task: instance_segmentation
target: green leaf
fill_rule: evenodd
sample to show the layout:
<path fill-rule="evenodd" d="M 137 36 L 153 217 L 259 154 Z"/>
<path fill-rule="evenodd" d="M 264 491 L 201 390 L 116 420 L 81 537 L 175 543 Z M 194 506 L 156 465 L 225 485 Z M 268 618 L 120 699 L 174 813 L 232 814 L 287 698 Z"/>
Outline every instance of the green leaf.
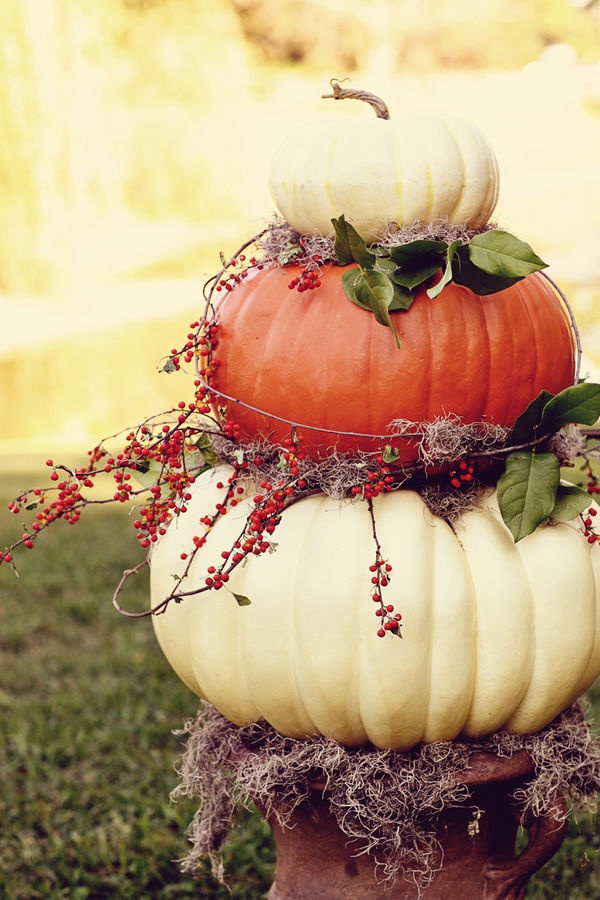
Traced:
<path fill-rule="evenodd" d="M 395 283 L 412 291 L 429 279 L 440 269 L 441 263 L 439 259 L 435 259 L 431 261 L 423 259 L 420 265 L 408 266 L 397 269 L 390 277 Z"/>
<path fill-rule="evenodd" d="M 394 299 L 394 286 L 388 277 L 383 273 L 371 269 L 369 270 L 361 271 L 354 284 L 354 290 L 359 305 L 370 308 L 378 323 L 391 328 L 398 348 L 400 343 L 397 333 L 390 315 L 389 308 Z"/>
<path fill-rule="evenodd" d="M 230 591 L 239 606 L 247 606 L 251 605 L 251 601 L 247 596 Z"/>
<path fill-rule="evenodd" d="M 339 265 L 348 265 L 354 261 L 351 250 L 346 228 L 346 224 L 344 214 L 337 219 L 331 219 L 335 234 L 334 251 Z"/>
<path fill-rule="evenodd" d="M 427 290 L 427 294 L 431 299 L 435 299 L 441 292 L 446 285 L 452 280 L 453 276 L 452 264 L 455 254 L 460 246 L 462 245 L 460 240 L 456 240 L 448 246 L 447 253 L 446 264 L 441 279 L 431 288 Z"/>
<path fill-rule="evenodd" d="M 394 448 L 390 445 L 385 445 L 382 456 L 384 463 L 388 464 L 392 464 L 397 462 L 399 458 L 400 454 L 398 449 Z"/>
<path fill-rule="evenodd" d="M 360 271 L 355 284 L 355 291 L 359 304 L 371 310 L 379 324 L 390 325 L 388 308 L 394 297 L 394 288 L 392 282 L 385 274 L 372 270 Z"/>
<path fill-rule="evenodd" d="M 206 466 L 211 467 L 217 465 L 219 461 L 219 459 L 213 448 L 210 438 L 205 434 L 201 434 L 195 442 L 195 445 L 202 455 L 203 460 Z"/>
<path fill-rule="evenodd" d="M 551 453 L 538 454 L 523 452 L 517 452 L 509 455 L 506 461 L 506 468 L 497 485 L 497 496 L 502 517 L 517 542 L 534 531 L 537 526 L 551 515 L 556 503 L 556 497 L 560 479 L 560 468 L 557 458 Z"/>
<path fill-rule="evenodd" d="M 159 370 L 161 372 L 165 372 L 169 374 L 173 373 L 173 372 L 177 371 L 177 366 L 169 356 Z"/>
<path fill-rule="evenodd" d="M 548 266 L 533 250 L 530 245 L 520 240 L 508 232 L 498 229 L 493 229 L 474 236 L 470 241 L 468 247 L 470 261 L 476 266 L 489 274 L 502 277 L 521 278 Z"/>
<path fill-rule="evenodd" d="M 393 247 L 390 252 L 391 259 L 398 265 L 411 267 L 420 265 L 425 257 L 437 256 L 441 260 L 448 249 L 448 245 L 446 242 L 423 239 L 420 239 Z"/>
<path fill-rule="evenodd" d="M 408 310 L 411 306 L 416 296 L 414 292 L 398 284 L 394 283 L 394 297 L 388 308 L 390 312 L 400 310 Z"/>
<path fill-rule="evenodd" d="M 341 281 L 344 291 L 349 300 L 366 310 L 371 311 L 371 307 L 369 302 L 364 303 L 359 298 L 356 291 L 356 286 L 362 274 L 360 268 L 354 268 L 344 271 Z"/>
<path fill-rule="evenodd" d="M 538 395 L 527 407 L 516 420 L 512 430 L 507 440 L 508 446 L 512 446 L 527 443 L 535 439 L 537 430 L 541 424 L 544 410 L 548 402 L 554 395 L 547 391 L 543 390 Z"/>
<path fill-rule="evenodd" d="M 555 430 L 564 425 L 573 423 L 591 426 L 600 418 L 600 384 L 583 382 L 564 389 L 548 401 L 543 412 L 542 426 Z"/>
<path fill-rule="evenodd" d="M 590 503 L 590 498 L 588 492 L 577 486 L 560 483 L 557 490 L 556 501 L 551 516 L 562 521 L 571 521 L 586 509 L 587 509 Z"/>
<path fill-rule="evenodd" d="M 364 268 L 372 268 L 377 260 L 376 255 L 368 250 L 366 243 L 350 223 L 346 222 L 344 214 L 337 219 L 331 220 L 334 227 L 335 235 L 334 251 L 340 265 L 347 265 L 354 261 Z"/>
<path fill-rule="evenodd" d="M 390 277 L 395 273 L 398 267 L 387 255 L 378 255 L 374 266 L 374 270 L 382 272 Z"/>
<path fill-rule="evenodd" d="M 521 280 L 521 276 L 507 277 L 489 274 L 478 267 L 470 260 L 468 246 L 463 244 L 454 255 L 451 262 L 452 278 L 455 283 L 467 287 L 478 295 L 488 295 L 506 289 Z"/>

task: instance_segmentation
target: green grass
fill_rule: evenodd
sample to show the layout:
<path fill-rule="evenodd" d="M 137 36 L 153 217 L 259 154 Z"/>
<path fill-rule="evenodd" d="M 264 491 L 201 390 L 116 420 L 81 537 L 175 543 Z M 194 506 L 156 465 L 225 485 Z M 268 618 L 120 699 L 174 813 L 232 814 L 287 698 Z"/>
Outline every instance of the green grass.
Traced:
<path fill-rule="evenodd" d="M 244 816 L 225 857 L 231 895 L 207 874 L 194 881 L 181 873 L 175 860 L 187 854 L 185 830 L 196 808 L 192 801 L 169 802 L 169 794 L 178 781 L 174 768 L 183 740 L 172 732 L 197 710 L 198 701 L 176 678 L 159 651 L 149 620 L 132 621 L 121 618 L 111 607 L 112 590 L 121 571 L 138 559 L 138 546 L 124 509 L 90 511 L 75 528 L 59 525 L 49 531 L 33 550 L 19 556 L 19 579 L 7 568 L 0 569 L 0 894 L 11 900 L 43 898 L 226 898 L 264 898 L 272 877 L 274 853 L 269 830 L 257 814 Z M 590 814 L 571 822 L 569 836 L 559 854 L 530 882 L 527 897 L 578 900 L 600 896 L 599 820 Z M 15 518 L 1 511 L 7 498 L 39 478 L 28 475 L 0 479 L 0 546 L 15 536 Z M 133 583 L 129 603 L 142 607 L 147 594 L 147 581 L 140 575 Z M 600 721 L 600 688 L 592 692 L 596 718 Z"/>
<path fill-rule="evenodd" d="M 228 893 L 208 876 L 194 882 L 181 874 L 175 861 L 188 853 L 185 831 L 197 807 L 190 801 L 171 803 L 168 795 L 178 782 L 174 767 L 184 739 L 173 734 L 197 710 L 198 700 L 180 683 L 162 656 L 148 620 L 132 621 L 120 617 L 110 605 L 116 577 L 140 555 L 133 531 L 122 509 L 94 511 L 76 527 L 57 525 L 25 557 L 19 556 L 19 579 L 5 566 L 0 572 L 0 897 L 10 900 L 57 897 L 82 898 L 229 897 Z M 262 897 L 270 884 L 272 853 L 268 828 L 256 817 L 247 817 L 228 859 L 232 897 Z M 147 581 L 138 577 L 129 600 L 142 608 L 147 592 Z M 8 513 L 0 513 L 0 544 L 18 527 Z M 3 482 L 2 503 L 32 479 Z"/>

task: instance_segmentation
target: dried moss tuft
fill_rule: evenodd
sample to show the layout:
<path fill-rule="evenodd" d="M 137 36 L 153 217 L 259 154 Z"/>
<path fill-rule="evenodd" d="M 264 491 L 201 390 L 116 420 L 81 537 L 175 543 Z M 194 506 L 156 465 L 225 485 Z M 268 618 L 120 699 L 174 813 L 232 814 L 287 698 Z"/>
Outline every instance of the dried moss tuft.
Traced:
<path fill-rule="evenodd" d="M 471 792 L 461 781 L 472 754 L 484 752 L 507 758 L 524 749 L 531 755 L 535 774 L 513 794 L 522 811 L 522 821 L 551 814 L 561 821 L 572 811 L 595 808 L 600 786 L 600 740 L 594 737 L 585 718 L 585 709 L 581 700 L 536 734 L 521 736 L 500 732 L 478 741 L 458 740 L 421 745 L 408 752 L 363 747 L 349 748 L 324 737 L 301 740 L 283 737 L 265 722 L 238 728 L 208 705 L 181 731 L 187 738 L 179 769 L 180 783 L 172 795 L 197 798 L 201 805 L 189 828 L 191 852 L 181 865 L 185 872 L 196 872 L 207 858 L 216 877 L 224 879 L 220 850 L 235 821 L 238 810 L 248 807 L 251 798 L 284 826 L 290 825 L 294 809 L 309 796 L 311 782 L 318 778 L 326 785 L 331 811 L 343 833 L 354 843 L 358 853 L 378 854 L 381 878 L 392 881 L 400 875 L 424 889 L 441 866 L 441 850 L 434 831 L 436 818 L 446 807 L 467 802 Z M 566 798 L 568 810 L 556 805 L 557 793 Z"/>

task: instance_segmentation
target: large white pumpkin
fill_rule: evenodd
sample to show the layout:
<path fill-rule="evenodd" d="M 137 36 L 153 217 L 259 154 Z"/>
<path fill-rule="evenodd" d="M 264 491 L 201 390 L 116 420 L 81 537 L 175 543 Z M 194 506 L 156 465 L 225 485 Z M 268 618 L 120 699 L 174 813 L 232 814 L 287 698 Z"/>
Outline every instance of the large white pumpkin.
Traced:
<path fill-rule="evenodd" d="M 183 681 L 238 726 L 263 719 L 284 735 L 298 737 L 321 734 L 352 746 L 370 742 L 379 747 L 408 749 L 418 743 L 452 739 L 458 735 L 481 736 L 503 728 L 515 733 L 536 732 L 582 694 L 600 673 L 600 547 L 589 545 L 575 523 L 543 526 L 516 544 L 501 520 L 494 494 L 481 501 L 481 508 L 465 513 L 453 528 L 430 512 L 417 494 L 404 489 L 375 499 L 377 532 L 384 555 L 394 567 L 386 596 L 403 615 L 402 637 L 377 637 L 369 569 L 374 557 L 371 520 L 365 501 L 337 501 L 317 493 L 289 506 L 274 533 L 275 552 L 251 558 L 231 574 L 230 589 L 251 599 L 250 606 L 240 606 L 226 588 L 189 597 L 153 617 L 156 634 L 166 657 Z M 216 483 L 228 479 L 228 468 L 206 473 L 198 482 L 186 515 L 172 523 L 153 553 L 151 564 L 152 603 L 156 604 L 173 589 L 173 575 L 184 570 L 180 554 L 188 550 L 200 516 L 212 511 L 225 493 Z M 219 564 L 222 551 L 232 548 L 252 504 L 249 498 L 220 519 L 194 562 L 184 589 L 203 585 L 208 565 Z"/>
<path fill-rule="evenodd" d="M 273 200 L 288 224 L 300 233 L 328 235 L 334 231 L 330 220 L 343 214 L 367 242 L 377 242 L 389 221 L 408 224 L 446 219 L 449 223 L 477 227 L 487 223 L 497 202 L 499 181 L 497 161 L 486 139 L 474 125 L 457 118 L 430 113 L 406 113 L 390 119 L 378 118 L 367 112 L 364 117 L 319 121 L 300 126 L 289 135 L 275 152 L 270 169 L 270 186 Z"/>

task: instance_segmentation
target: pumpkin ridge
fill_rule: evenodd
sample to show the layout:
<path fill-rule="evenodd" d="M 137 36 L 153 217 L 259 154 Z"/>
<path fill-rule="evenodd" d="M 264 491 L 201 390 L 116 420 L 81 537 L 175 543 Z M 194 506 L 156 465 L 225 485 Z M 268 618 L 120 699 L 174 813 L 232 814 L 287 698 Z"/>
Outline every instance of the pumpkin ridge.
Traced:
<path fill-rule="evenodd" d="M 481 298 L 480 306 L 482 313 L 484 325 L 480 333 L 480 337 L 485 336 L 485 365 L 480 366 L 482 373 L 485 372 L 485 383 L 486 387 L 485 394 L 483 398 L 483 409 L 488 409 L 491 404 L 491 399 L 492 381 L 491 374 L 493 367 L 493 353 L 491 335 L 494 331 L 490 326 L 490 305 L 485 302 L 485 298 Z M 511 342 L 511 358 L 514 362 L 514 338 Z M 507 416 L 501 415 L 498 419 L 503 422 Z M 513 333 L 511 329 L 511 338 L 513 337 Z"/>
<path fill-rule="evenodd" d="M 440 702 L 436 688 L 442 679 L 444 683 L 443 693 L 447 693 L 448 683 L 444 678 L 444 671 L 435 671 L 448 640 L 448 633 L 441 629 L 442 636 L 436 640 L 439 619 L 450 619 L 446 624 L 449 628 L 455 627 L 460 618 L 460 608 L 468 603 L 472 617 L 471 630 L 477 629 L 477 609 L 476 594 L 467 557 L 458 537 L 450 525 L 436 517 L 432 525 L 431 583 L 430 588 L 432 600 L 432 639 L 429 646 L 428 685 L 428 705 L 422 737 L 423 742 L 430 742 L 432 735 L 444 735 L 444 739 L 453 739 L 462 731 L 472 705 L 477 667 L 476 650 L 470 658 L 463 656 L 460 661 L 462 687 L 450 711 L 447 702 Z M 451 553 L 452 564 L 461 570 L 462 580 L 457 590 L 452 593 L 451 600 L 448 591 L 448 557 Z M 470 690 L 467 695 L 464 684 L 464 671 L 469 664 Z M 456 672 L 456 659 L 453 654 L 450 670 Z M 449 729 L 448 716 L 453 718 L 453 725 Z M 442 717 L 447 721 L 442 730 L 440 723 Z M 463 601 L 459 606 L 457 597 Z M 459 701 L 463 706 L 457 709 Z"/>
<path fill-rule="evenodd" d="M 581 609 L 570 609 L 569 623 L 559 621 L 553 641 L 563 649 L 559 676 L 553 659 L 551 664 L 548 658 L 548 646 L 553 640 L 548 622 L 556 622 L 552 607 L 561 604 L 560 593 L 556 588 L 556 577 L 565 573 L 558 563 L 570 531 L 573 535 L 572 547 L 579 556 L 580 548 L 579 537 L 567 522 L 552 525 L 545 524 L 537 528 L 536 543 L 530 541 L 531 535 L 514 545 L 523 563 L 524 577 L 528 584 L 532 601 L 533 621 L 531 631 L 532 665 L 526 693 L 505 724 L 506 729 L 516 733 L 534 732 L 540 728 L 542 720 L 547 721 L 567 706 L 571 691 L 582 694 L 581 680 L 588 662 L 575 678 L 572 661 L 580 659 L 586 635 L 589 639 L 589 657 L 593 647 L 587 626 L 588 615 L 581 615 Z M 584 593 L 580 582 L 578 592 L 569 595 L 582 606 Z M 565 649 L 567 642 L 575 644 L 570 655 Z M 582 568 L 572 559 L 573 568 Z M 555 547 L 557 540 L 561 541 L 559 548 Z M 550 545 L 542 550 L 542 543 Z M 597 597 L 592 601 L 597 605 Z"/>
<path fill-rule="evenodd" d="M 397 132 L 392 132 L 391 145 L 391 157 L 392 161 L 391 166 L 394 177 L 394 193 L 396 200 L 396 208 L 400 211 L 400 215 L 395 217 L 401 222 L 404 222 L 404 213 L 405 197 L 404 184 L 402 174 L 403 174 L 402 157 L 398 144 L 399 139 Z"/>
<path fill-rule="evenodd" d="M 466 174 L 463 155 L 460 143 L 449 121 L 444 122 L 447 133 L 455 147 L 457 159 L 460 169 L 460 178 L 456 181 L 460 184 L 460 188 L 456 196 L 456 199 L 452 208 L 447 214 L 446 218 L 451 222 L 455 222 L 455 212 L 462 202 L 465 191 L 466 181 Z"/>
<path fill-rule="evenodd" d="M 516 285 L 519 298 L 523 306 L 524 313 L 529 323 L 529 327 L 531 334 L 531 342 L 535 351 L 533 354 L 533 371 L 531 377 L 534 382 L 538 382 L 540 378 L 540 371 L 544 362 L 545 352 L 545 348 L 542 344 L 539 326 L 534 318 L 530 305 L 523 296 L 523 283 L 518 281 Z M 545 297 L 542 297 L 540 305 L 544 305 L 544 313 L 546 312 L 545 307 Z M 544 314 L 544 320 L 546 325 L 548 317 Z M 540 347 L 542 351 L 540 354 Z"/>
<path fill-rule="evenodd" d="M 295 566 L 290 568 L 287 578 L 287 582 L 290 586 L 290 632 L 295 638 L 290 642 L 292 654 L 291 665 L 296 705 L 303 711 L 305 719 L 310 722 L 311 734 L 319 734 L 319 728 L 304 701 L 304 692 L 300 675 L 306 655 L 299 649 L 297 636 L 302 633 L 302 618 L 304 613 L 301 598 L 298 602 L 295 585 L 302 583 L 301 574 L 305 569 L 303 562 L 303 555 L 304 541 L 296 541 L 294 545 L 295 551 Z M 314 503 L 315 508 L 312 514 L 311 523 L 315 523 L 321 514 L 322 502 L 318 504 Z M 312 533 L 312 527 L 308 527 L 305 532 L 309 537 Z"/>
<path fill-rule="evenodd" d="M 515 545 L 506 527 L 496 512 L 495 506 L 484 505 L 464 515 L 462 545 L 469 572 L 475 604 L 474 615 L 476 635 L 473 689 L 468 714 L 461 732 L 470 737 L 475 737 L 502 729 L 526 696 L 534 666 L 534 648 L 531 640 L 523 644 L 523 636 L 531 634 L 534 627 L 534 602 L 531 584 L 525 565 L 520 555 L 515 553 Z M 506 633 L 501 639 L 495 637 L 498 627 Z M 491 716 L 491 697 L 495 698 L 495 710 Z"/>

